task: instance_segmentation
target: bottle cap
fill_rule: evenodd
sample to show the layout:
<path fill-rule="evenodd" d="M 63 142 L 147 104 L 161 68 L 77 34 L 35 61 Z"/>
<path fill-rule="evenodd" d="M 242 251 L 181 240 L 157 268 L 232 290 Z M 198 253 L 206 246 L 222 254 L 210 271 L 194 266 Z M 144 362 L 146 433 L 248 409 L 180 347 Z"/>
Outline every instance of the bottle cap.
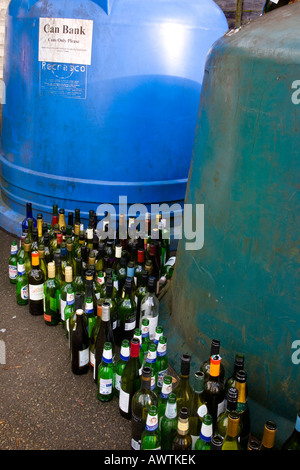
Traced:
<path fill-rule="evenodd" d="M 32 254 L 32 266 L 38 266 L 39 264 L 39 255 L 38 251 L 33 251 Z"/>
<path fill-rule="evenodd" d="M 110 319 L 110 303 L 108 302 L 103 302 L 102 305 L 102 320 L 105 321 L 109 321 Z"/>
<path fill-rule="evenodd" d="M 131 346 L 130 353 L 131 357 L 139 357 L 140 347 L 140 343 L 139 339 L 135 338 L 134 337 L 131 341 Z"/>
<path fill-rule="evenodd" d="M 243 383 L 247 381 L 247 373 L 243 370 L 242 369 L 240 370 L 236 373 L 236 379 L 238 382 Z"/>
<path fill-rule="evenodd" d="M 139 263 L 143 263 L 144 261 L 144 250 L 140 250 L 139 248 L 137 255 L 137 260 Z"/>
<path fill-rule="evenodd" d="M 210 376 L 216 377 L 219 376 L 220 372 L 221 357 L 217 354 L 213 355 L 212 355 L 210 359 L 210 367 L 209 372 Z"/>
<path fill-rule="evenodd" d="M 55 276 L 55 265 L 54 261 L 48 263 L 48 278 L 54 278 Z"/>
<path fill-rule="evenodd" d="M 84 314 L 84 313 L 83 309 L 77 309 L 76 311 L 76 315 L 80 315 L 79 316 Z"/>
<path fill-rule="evenodd" d="M 65 266 L 65 281 L 68 282 L 72 282 L 72 277 L 73 273 L 72 266 Z"/>

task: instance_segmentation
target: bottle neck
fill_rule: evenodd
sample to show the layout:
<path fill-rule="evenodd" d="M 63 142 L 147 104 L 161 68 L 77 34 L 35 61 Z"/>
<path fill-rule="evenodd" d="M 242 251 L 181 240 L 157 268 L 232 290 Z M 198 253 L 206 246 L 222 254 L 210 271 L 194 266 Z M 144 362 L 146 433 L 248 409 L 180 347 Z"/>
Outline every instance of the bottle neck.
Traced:
<path fill-rule="evenodd" d="M 179 417 L 178 420 L 178 424 L 177 428 L 178 434 L 183 435 L 187 435 L 189 431 L 189 421 L 187 418 L 183 418 Z"/>
<path fill-rule="evenodd" d="M 236 438 L 238 436 L 239 428 L 239 417 L 233 418 L 230 416 L 229 415 L 228 422 L 227 435 L 232 438 Z"/>

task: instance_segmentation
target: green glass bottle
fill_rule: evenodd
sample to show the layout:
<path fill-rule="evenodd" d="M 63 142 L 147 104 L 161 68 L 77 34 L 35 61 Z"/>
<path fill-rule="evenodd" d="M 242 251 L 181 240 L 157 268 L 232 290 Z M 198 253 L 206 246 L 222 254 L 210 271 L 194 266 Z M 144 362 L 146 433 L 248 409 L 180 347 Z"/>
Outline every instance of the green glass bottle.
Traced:
<path fill-rule="evenodd" d="M 82 375 L 88 373 L 89 369 L 89 340 L 84 319 L 84 312 L 81 308 L 76 311 L 76 322 L 74 330 L 72 331 L 71 352 L 71 369 L 74 374 L 78 375 Z"/>
<path fill-rule="evenodd" d="M 101 311 L 101 317 L 100 315 L 101 320 L 97 334 L 95 342 L 94 353 L 94 366 L 93 373 L 94 371 L 93 377 L 96 384 L 97 382 L 97 373 L 102 356 L 103 349 L 106 342 L 110 343 L 112 347 L 112 355 L 113 361 L 115 356 L 115 344 L 114 337 L 111 325 L 110 316 L 110 305 L 108 302 L 104 302 L 101 307 L 98 306 L 99 311 Z"/>
<path fill-rule="evenodd" d="M 132 297 L 132 282 L 131 278 L 126 278 L 125 284 L 124 289 L 125 287 L 125 294 L 122 302 L 119 307 L 118 311 L 118 315 L 120 328 L 119 334 L 122 339 L 126 339 L 130 340 L 133 336 L 134 329 L 136 328 L 136 304 Z"/>
<path fill-rule="evenodd" d="M 85 293 L 85 280 L 82 274 L 82 261 L 81 257 L 77 257 L 73 260 L 75 260 L 75 269 L 73 278 L 74 278 L 73 282 L 74 286 L 74 291 L 75 293 L 79 292 L 83 294 Z"/>
<path fill-rule="evenodd" d="M 67 293 L 69 288 L 71 288 L 74 294 L 73 275 L 73 271 L 71 266 L 66 266 L 65 269 L 65 274 L 64 279 L 65 279 L 62 285 L 60 293 L 60 311 L 61 321 L 64 327 L 65 323 L 65 311 L 67 300 Z"/>
<path fill-rule="evenodd" d="M 291 434 L 286 440 L 280 449 L 285 450 L 300 450 L 300 409 L 297 414 L 295 426 Z"/>
<path fill-rule="evenodd" d="M 250 416 L 250 412 L 248 404 L 247 395 L 247 373 L 243 370 L 239 370 L 236 375 L 235 387 L 238 392 L 238 396 L 237 407 L 236 409 L 240 416 L 240 420 L 241 430 L 239 438 L 240 438 L 240 442 L 242 450 L 247 449 L 250 433 L 251 427 Z"/>
<path fill-rule="evenodd" d="M 211 415 L 207 414 L 203 417 L 203 419 L 201 425 L 200 435 L 195 443 L 195 450 L 211 450 L 211 441 L 213 432 L 212 425 L 212 419 Z"/>
<path fill-rule="evenodd" d="M 273 450 L 275 447 L 275 442 L 277 427 L 276 423 L 270 420 L 267 420 L 264 426 L 264 430 L 261 445 L 260 450 L 264 451 L 269 450 Z"/>
<path fill-rule="evenodd" d="M 229 451 L 237 450 L 241 450 L 241 447 L 238 438 L 239 434 L 238 434 L 240 426 L 240 417 L 239 413 L 233 411 L 229 414 L 228 419 L 228 423 L 227 432 L 225 436 L 223 441 L 222 450 L 231 450 Z"/>
<path fill-rule="evenodd" d="M 142 339 L 141 330 L 139 328 L 135 328 L 133 336 L 133 338 L 137 338 L 139 340 L 140 348 L 140 361 L 143 368 L 144 362 L 144 356 L 142 348 Z"/>
<path fill-rule="evenodd" d="M 40 269 L 43 271 L 45 280 L 46 280 L 48 275 L 46 263 L 45 256 L 45 252 L 44 245 L 39 245 L 38 249 L 39 255 L 40 265 Z"/>
<path fill-rule="evenodd" d="M 139 390 L 133 395 L 132 402 L 132 409 L 131 432 L 131 450 L 141 450 L 141 439 L 142 433 L 145 428 L 148 411 L 151 405 L 157 405 L 157 396 L 155 392 L 151 390 L 151 368 L 146 366 L 142 369 L 141 382 L 141 386 Z"/>
<path fill-rule="evenodd" d="M 135 293 L 135 301 L 137 305 L 137 325 L 141 325 L 140 311 L 141 303 L 142 299 L 144 298 L 148 291 L 148 279 L 149 275 L 147 270 L 143 269 L 139 286 L 137 286 Z"/>
<path fill-rule="evenodd" d="M 172 444 L 177 432 L 178 423 L 177 412 L 176 396 L 172 391 L 168 396 L 167 402 L 164 415 L 159 423 L 159 427 L 161 434 L 161 450 L 172 450 Z"/>
<path fill-rule="evenodd" d="M 161 336 L 159 339 L 157 347 L 157 358 L 156 362 L 157 370 L 157 383 L 156 385 L 158 390 L 157 391 L 159 394 L 163 384 L 163 380 L 165 376 L 168 372 L 169 362 L 167 354 L 167 340 L 165 336 Z"/>
<path fill-rule="evenodd" d="M 227 395 L 228 390 L 233 387 L 235 387 L 235 383 L 236 373 L 240 370 L 244 370 L 244 363 L 245 365 L 244 355 L 238 353 L 238 354 L 235 355 L 234 366 L 233 372 L 232 373 L 230 377 L 228 377 L 225 383 L 225 392 Z"/>
<path fill-rule="evenodd" d="M 141 301 L 140 314 L 140 324 L 144 318 L 149 318 L 149 334 L 150 340 L 153 340 L 155 335 L 155 330 L 158 324 L 159 312 L 159 301 L 156 295 L 156 278 L 150 276 L 148 280 L 148 291 Z"/>
<path fill-rule="evenodd" d="M 190 428 L 190 432 L 192 439 L 192 449 L 194 449 L 196 441 L 199 437 L 203 418 L 207 413 L 207 407 L 204 401 L 203 396 L 204 373 L 201 371 L 197 371 L 194 376 L 194 382 L 193 389 L 194 393 L 191 400 L 190 407 L 189 424 Z"/>
<path fill-rule="evenodd" d="M 161 438 L 160 433 L 158 427 L 158 421 L 157 408 L 155 405 L 151 405 L 148 411 L 145 428 L 142 433 L 141 440 L 141 450 L 161 450 Z"/>
<path fill-rule="evenodd" d="M 144 267 L 145 258 L 145 254 L 144 249 L 138 249 L 137 254 L 137 263 L 134 269 L 134 280 L 136 287 L 137 288 L 139 288 L 141 286 L 142 278 L 142 274 Z"/>
<path fill-rule="evenodd" d="M 28 303 L 28 277 L 26 273 L 24 262 L 24 258 L 19 258 L 18 265 L 17 279 L 16 286 L 16 300 L 18 305 L 27 305 Z"/>
<path fill-rule="evenodd" d="M 148 352 L 146 358 L 145 365 L 149 366 L 152 370 L 151 385 L 151 389 L 154 390 L 156 389 L 158 373 L 157 358 L 157 345 L 153 343 L 150 343 L 148 350 Z"/>
<path fill-rule="evenodd" d="M 177 431 L 172 444 L 172 450 L 177 450 L 184 451 L 191 450 L 192 446 L 192 439 L 189 433 L 189 418 L 188 407 L 182 406 L 179 413 L 177 427 Z"/>
<path fill-rule="evenodd" d="M 174 391 L 176 395 L 177 399 L 177 409 L 180 410 L 183 406 L 189 409 L 192 402 L 194 393 L 192 388 L 190 384 L 190 368 L 191 356 L 187 354 L 183 354 L 181 357 L 181 366 L 179 382 Z"/>
<path fill-rule="evenodd" d="M 158 405 L 158 409 L 159 429 L 161 426 L 161 421 L 165 414 L 165 412 L 169 396 L 172 392 L 172 377 L 169 375 L 165 375 L 163 380 L 163 384 L 160 390 L 160 394 L 158 396 L 158 400 L 157 407 Z"/>
<path fill-rule="evenodd" d="M 37 250 L 31 253 L 32 258 L 31 262 L 32 268 L 28 275 L 28 281 L 29 303 L 29 312 L 33 315 L 43 315 L 44 311 L 44 284 L 45 280 L 43 271 L 40 269 L 39 262 L 39 254 Z"/>
<path fill-rule="evenodd" d="M 9 279 L 11 284 L 16 284 L 17 282 L 17 273 L 18 275 L 17 266 L 17 260 L 18 250 L 17 241 L 13 240 L 11 244 L 11 247 L 9 261 Z"/>
<path fill-rule="evenodd" d="M 114 395 L 113 390 L 114 368 L 113 360 L 112 345 L 110 342 L 105 342 L 103 349 L 102 360 L 99 365 L 97 374 L 98 390 L 97 396 L 100 401 L 105 402 L 111 401 Z"/>
<path fill-rule="evenodd" d="M 76 295 L 75 296 L 74 311 L 70 317 L 69 320 L 69 348 L 71 353 L 72 337 L 72 332 L 75 330 L 76 326 L 76 311 L 78 310 L 82 310 L 83 304 L 83 302 L 82 293 L 78 292 L 74 294 Z"/>
<path fill-rule="evenodd" d="M 96 375 L 94 374 L 95 368 L 94 370 L 95 364 L 95 346 L 98 334 L 100 329 L 102 318 L 102 304 L 97 306 L 97 316 L 90 335 L 89 342 L 89 355 L 90 367 L 93 373 L 94 380 L 96 379 Z"/>
<path fill-rule="evenodd" d="M 157 345 L 158 345 L 160 337 L 163 336 L 163 330 L 162 326 L 158 325 L 157 325 L 155 329 L 154 338 L 153 336 L 152 342 Z"/>
<path fill-rule="evenodd" d="M 231 387 L 228 391 L 226 397 L 226 406 L 225 410 L 221 413 L 219 415 L 217 419 L 216 430 L 216 431 L 223 439 L 225 436 L 227 431 L 228 423 L 228 417 L 230 412 L 232 411 L 236 411 L 237 407 L 238 393 L 237 389 L 235 387 Z"/>
<path fill-rule="evenodd" d="M 22 259 L 24 263 L 24 249 L 25 235 L 22 235 L 20 238 L 20 244 L 19 249 L 17 255 L 17 264 L 18 264 L 20 259 Z"/>
<path fill-rule="evenodd" d="M 44 284 L 44 296 L 45 300 L 44 307 L 44 320 L 46 324 L 50 326 L 57 325 L 60 320 L 59 305 L 57 302 L 57 291 L 59 288 L 57 281 L 55 277 L 55 263 L 51 261 L 48 265 L 48 278 Z"/>
<path fill-rule="evenodd" d="M 141 338 L 142 342 L 141 347 L 142 365 L 145 361 L 147 356 L 149 346 L 151 343 L 151 341 L 149 337 L 149 319 L 145 318 L 144 318 L 142 322 L 141 329 Z"/>
<path fill-rule="evenodd" d="M 87 269 L 85 277 L 86 281 L 85 282 L 86 287 L 84 297 L 84 311 L 86 316 L 87 322 L 87 327 L 88 335 L 90 336 L 94 324 L 96 320 L 97 312 L 97 301 L 94 294 L 93 285 L 93 276 L 91 271 Z"/>
<path fill-rule="evenodd" d="M 125 366 L 129 359 L 130 355 L 130 344 L 128 340 L 123 340 L 121 344 L 120 353 L 120 355 L 115 367 L 114 388 L 114 392 L 117 397 L 119 397 L 121 384 L 121 380 Z"/>
<path fill-rule="evenodd" d="M 64 314 L 65 324 L 64 322 L 65 330 L 65 334 L 67 338 L 69 338 L 70 330 L 70 319 L 73 315 L 75 308 L 75 297 L 74 288 L 70 286 L 67 290 L 66 303 Z"/>
<path fill-rule="evenodd" d="M 118 307 L 116 301 L 116 300 L 113 295 L 113 280 L 112 278 L 108 278 L 106 282 L 106 286 L 105 293 L 104 297 L 98 301 L 98 306 L 100 303 L 107 302 L 110 304 L 110 316 L 112 328 L 114 335 L 116 334 L 118 325 Z"/>
<path fill-rule="evenodd" d="M 220 372 L 221 358 L 218 354 L 211 357 L 209 371 L 208 377 L 204 380 L 203 391 L 203 398 L 207 406 L 208 413 L 212 416 L 213 422 L 213 431 L 215 434 L 215 430 L 218 416 L 224 411 L 225 407 L 225 397 L 224 384 L 220 377 Z"/>
<path fill-rule="evenodd" d="M 31 258 L 30 243 L 29 239 L 26 238 L 24 242 L 24 263 L 26 274 L 28 275 L 31 269 Z"/>
<path fill-rule="evenodd" d="M 130 343 L 130 356 L 128 361 L 125 366 L 121 379 L 121 384 L 119 396 L 119 409 L 121 416 L 127 419 L 131 419 L 132 412 L 131 409 L 132 402 L 132 398 L 135 392 L 140 388 L 141 380 L 141 365 L 139 355 L 139 348 L 140 344 L 138 338 L 133 338 Z"/>

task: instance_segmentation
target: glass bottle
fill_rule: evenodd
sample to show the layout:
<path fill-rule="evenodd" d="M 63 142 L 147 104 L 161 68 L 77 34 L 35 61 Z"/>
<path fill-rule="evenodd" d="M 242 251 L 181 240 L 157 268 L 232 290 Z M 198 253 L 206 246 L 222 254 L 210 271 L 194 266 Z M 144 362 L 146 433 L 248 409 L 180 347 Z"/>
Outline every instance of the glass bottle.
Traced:
<path fill-rule="evenodd" d="M 75 310 L 75 295 L 74 288 L 72 287 L 68 287 L 67 292 L 66 300 L 66 304 L 64 312 L 64 316 L 65 324 L 64 322 L 65 330 L 65 334 L 68 339 L 69 339 L 70 329 L 70 319 L 73 315 Z M 69 340 L 69 344 L 70 346 L 70 342 Z"/>
<path fill-rule="evenodd" d="M 141 285 L 142 277 L 142 273 L 144 268 L 144 264 L 145 258 L 144 251 L 143 249 L 139 249 L 137 253 L 137 263 L 134 269 L 134 280 L 136 288 L 140 287 Z"/>
<path fill-rule="evenodd" d="M 157 382 L 158 369 L 157 366 L 157 347 L 154 343 L 150 343 L 147 354 L 145 364 L 146 365 L 150 367 L 152 371 L 151 382 L 151 390 L 155 390 Z"/>
<path fill-rule="evenodd" d="M 231 387 L 227 392 L 226 397 L 226 406 L 225 410 L 221 413 L 219 415 L 217 419 L 216 430 L 216 431 L 223 439 L 225 436 L 227 431 L 228 423 L 228 417 L 230 412 L 232 411 L 236 411 L 237 407 L 238 393 L 237 389 L 235 387 Z"/>
<path fill-rule="evenodd" d="M 53 227 L 58 224 L 58 208 L 57 204 L 53 204 L 52 209 L 52 217 L 51 221 L 52 227 Z"/>
<path fill-rule="evenodd" d="M 105 342 L 103 349 L 102 360 L 99 365 L 97 373 L 98 391 L 97 396 L 100 401 L 105 402 L 112 400 L 114 394 L 113 393 L 114 366 L 113 361 L 112 344 L 109 342 Z"/>
<path fill-rule="evenodd" d="M 191 450 L 192 446 L 192 439 L 189 433 L 189 420 L 188 411 L 187 407 L 182 406 L 179 413 L 177 427 L 177 431 L 172 444 L 172 450 L 179 450 L 184 451 Z M 177 406 L 178 408 L 178 401 Z"/>
<path fill-rule="evenodd" d="M 220 372 L 221 358 L 218 354 L 211 357 L 208 377 L 204 380 L 203 393 L 203 398 L 207 406 L 208 413 L 212 416 L 213 424 L 213 431 L 215 432 L 217 420 L 218 416 L 224 411 L 225 403 L 225 398 L 224 383 L 220 379 Z"/>
<path fill-rule="evenodd" d="M 149 260 L 152 261 L 152 269 L 151 276 L 155 278 L 156 281 L 155 286 L 155 292 L 157 292 L 156 289 L 156 284 L 160 278 L 160 266 L 158 262 L 157 251 L 157 247 L 156 243 L 152 242 L 151 242 L 149 246 Z"/>
<path fill-rule="evenodd" d="M 44 284 L 45 280 L 43 271 L 40 269 L 39 262 L 39 255 L 38 251 L 34 251 L 36 252 L 32 252 L 32 258 L 31 265 L 32 263 L 32 268 L 28 275 L 29 300 L 29 312 L 33 315 L 43 315 L 44 311 Z"/>
<path fill-rule="evenodd" d="M 142 433 L 141 440 L 141 450 L 161 450 L 161 440 L 160 433 L 158 427 L 158 421 L 157 408 L 155 405 L 151 405 L 148 411 L 145 428 Z"/>
<path fill-rule="evenodd" d="M 149 320 L 148 318 L 144 318 L 142 321 L 141 330 L 141 341 L 142 341 L 141 345 L 142 363 L 144 363 L 146 359 L 148 351 L 149 346 L 151 342 L 150 338 L 149 337 Z"/>
<path fill-rule="evenodd" d="M 58 222 L 59 230 L 61 231 L 63 227 L 66 228 L 66 226 L 65 211 L 62 207 L 60 210 L 59 208 L 59 215 Z"/>
<path fill-rule="evenodd" d="M 220 355 L 220 341 L 217 339 L 213 339 L 211 342 L 210 357 L 202 363 L 200 370 L 202 370 L 205 374 L 205 379 L 207 379 L 209 375 L 210 361 L 212 356 L 216 355 Z M 220 373 L 219 377 L 222 382 L 224 381 L 225 374 L 225 370 L 223 365 L 221 362 L 220 367 Z"/>
<path fill-rule="evenodd" d="M 177 411 L 176 396 L 172 391 L 168 396 L 167 402 L 164 415 L 159 422 L 159 427 L 161 434 L 161 450 L 172 450 L 172 444 L 177 432 L 178 420 L 177 415 Z"/>
<path fill-rule="evenodd" d="M 229 414 L 228 419 L 228 423 L 227 432 L 225 436 L 223 441 L 222 450 L 241 450 L 241 447 L 238 439 L 240 424 L 240 417 L 239 413 L 233 411 Z"/>
<path fill-rule="evenodd" d="M 143 368 L 144 362 L 144 356 L 142 348 L 142 339 L 141 330 L 139 328 L 135 328 L 133 336 L 133 338 L 137 338 L 139 340 L 140 346 L 140 361 Z"/>
<path fill-rule="evenodd" d="M 295 426 L 291 434 L 284 443 L 281 448 L 283 450 L 300 450 L 300 410 L 298 410 Z"/>
<path fill-rule="evenodd" d="M 94 354 L 94 360 L 93 377 L 96 384 L 97 382 L 97 373 L 99 365 L 101 361 L 104 345 L 107 341 L 111 344 L 112 348 L 112 357 L 114 360 L 115 354 L 115 344 L 114 337 L 111 325 L 110 316 L 110 305 L 108 302 L 104 302 L 100 308 L 99 306 L 99 311 L 101 311 L 101 319 L 98 332 L 94 332 L 98 334 L 95 341 Z"/>
<path fill-rule="evenodd" d="M 177 409 L 179 410 L 183 407 L 189 408 L 192 402 L 194 393 L 192 388 L 190 384 L 190 368 L 191 356 L 187 354 L 183 354 L 181 357 L 181 367 L 180 376 L 178 384 L 174 390 L 177 398 Z"/>
<path fill-rule="evenodd" d="M 74 291 L 75 293 L 79 292 L 83 294 L 84 294 L 85 290 L 85 281 L 82 274 L 82 260 L 80 257 L 76 257 L 75 260 L 74 282 L 73 280 L 74 287 Z"/>
<path fill-rule="evenodd" d="M 199 437 L 201 429 L 201 425 L 203 418 L 207 413 L 207 407 L 204 401 L 203 396 L 204 373 L 201 371 L 197 371 L 194 375 L 194 382 L 193 389 L 194 393 L 191 400 L 190 407 L 189 423 L 190 427 L 190 432 L 192 439 L 192 449 L 194 449 L 196 441 Z"/>
<path fill-rule="evenodd" d="M 47 266 L 48 264 L 48 263 L 53 261 L 53 253 L 50 246 L 50 237 L 48 232 L 47 231 L 44 235 L 43 239 L 45 255 L 45 260 Z"/>
<path fill-rule="evenodd" d="M 39 253 L 40 267 L 44 274 L 44 277 L 46 281 L 48 275 L 46 262 L 45 259 L 45 254 L 44 245 L 39 245 L 38 251 Z"/>
<path fill-rule="evenodd" d="M 150 340 L 153 340 L 155 334 L 155 330 L 158 324 L 159 312 L 159 301 L 156 295 L 155 290 L 156 284 L 156 280 L 154 277 L 150 276 L 148 280 L 148 291 L 141 301 L 140 314 L 140 322 L 142 322 L 143 318 L 149 318 L 149 334 Z"/>
<path fill-rule="evenodd" d="M 57 252 L 55 253 L 54 253 L 55 273 L 55 280 L 56 278 L 58 288 L 57 293 L 57 304 L 59 308 L 59 316 L 60 314 L 60 310 L 61 290 L 64 283 L 64 281 L 62 277 L 61 267 L 60 260 L 60 254 L 61 253 Z"/>
<path fill-rule="evenodd" d="M 244 355 L 237 353 L 235 356 L 234 364 L 234 368 L 232 373 L 230 377 L 228 377 L 225 383 L 225 394 L 231 387 L 235 387 L 235 381 L 236 373 L 240 370 L 244 370 L 244 365 L 245 361 L 244 359 Z"/>
<path fill-rule="evenodd" d="M 40 213 L 38 213 L 37 216 L 37 224 L 38 238 L 39 242 L 42 238 L 42 231 L 43 219 L 43 215 Z"/>
<path fill-rule="evenodd" d="M 123 340 L 121 344 L 120 352 L 120 356 L 116 364 L 115 370 L 114 387 L 114 391 L 116 396 L 119 397 L 120 392 L 121 380 L 122 375 L 126 364 L 128 362 L 130 355 L 130 344 L 128 340 Z"/>
<path fill-rule="evenodd" d="M 126 278 L 125 285 L 125 295 L 119 307 L 118 312 L 119 331 L 119 335 L 121 339 L 126 339 L 130 340 L 133 336 L 133 332 L 136 326 L 136 304 L 132 297 L 132 281 L 130 278 Z"/>
<path fill-rule="evenodd" d="M 11 248 L 9 260 L 9 279 L 11 284 L 16 284 L 17 282 L 18 269 L 17 266 L 17 260 L 18 250 L 17 241 L 13 240 L 11 244 Z"/>
<path fill-rule="evenodd" d="M 87 327 L 88 335 L 90 336 L 94 324 L 96 319 L 97 313 L 97 301 L 94 294 L 93 285 L 93 276 L 91 271 L 87 269 L 85 277 L 85 290 L 83 306 L 84 304 L 84 310 L 87 322 Z"/>
<path fill-rule="evenodd" d="M 77 375 L 81 375 L 87 373 L 89 369 L 89 340 L 84 319 L 84 312 L 81 308 L 76 311 L 76 321 L 74 330 L 72 331 L 71 352 L 71 368 L 73 373 Z"/>
<path fill-rule="evenodd" d="M 67 251 L 66 266 L 71 266 L 73 270 L 73 273 L 75 273 L 76 269 L 76 264 L 73 252 L 73 243 L 72 238 L 69 238 L 67 241 L 66 245 L 67 247 Z"/>
<path fill-rule="evenodd" d="M 157 391 L 159 394 L 162 387 L 164 378 L 164 377 L 168 372 L 169 362 L 167 354 L 167 340 L 165 336 L 161 336 L 159 339 L 157 347 L 157 358 L 156 362 L 157 370 Z"/>
<path fill-rule="evenodd" d="M 142 370 L 141 382 L 141 386 L 139 390 L 134 393 L 132 400 L 132 410 L 131 433 L 131 450 L 141 450 L 141 437 L 142 433 L 145 428 L 148 411 L 151 405 L 157 405 L 157 396 L 155 392 L 151 390 L 151 368 L 146 366 Z"/>
<path fill-rule="evenodd" d="M 142 272 L 142 274 L 140 284 L 137 288 L 135 292 L 135 301 L 137 305 L 137 323 L 139 326 L 141 322 L 140 315 L 141 300 L 144 298 L 148 291 L 148 272 L 145 268 Z"/>
<path fill-rule="evenodd" d="M 26 217 L 23 219 L 22 224 L 22 233 L 26 235 L 27 235 L 28 231 L 28 219 L 31 219 L 34 227 L 38 226 L 37 225 L 37 220 L 34 218 L 32 208 L 32 203 L 26 203 Z"/>
<path fill-rule="evenodd" d="M 82 310 L 83 303 L 82 294 L 78 292 L 74 294 L 76 295 L 75 296 L 74 311 L 71 315 L 69 319 L 69 348 L 71 353 L 72 335 L 72 333 L 74 330 L 76 326 L 76 311 L 78 310 Z"/>
<path fill-rule="evenodd" d="M 260 450 L 270 450 L 274 449 L 275 444 L 275 440 L 277 428 L 277 424 L 270 420 L 269 420 L 265 422 L 264 430 Z"/>
<path fill-rule="evenodd" d="M 247 445 L 249 440 L 251 424 L 250 421 L 250 412 L 247 399 L 247 373 L 243 370 L 239 370 L 236 375 L 235 387 L 238 391 L 238 396 L 237 407 L 236 409 L 240 416 L 241 429 L 240 438 L 240 442 L 242 450 L 247 449 Z"/>
<path fill-rule="evenodd" d="M 130 356 L 128 361 L 125 366 L 121 379 L 121 383 L 119 397 L 119 409 L 121 416 L 127 419 L 131 419 L 132 411 L 131 413 L 132 398 L 135 392 L 140 388 L 141 380 L 140 369 L 141 371 L 141 365 L 139 357 L 139 348 L 140 344 L 138 338 L 132 338 L 130 345 Z"/>
<path fill-rule="evenodd" d="M 30 245 L 31 247 L 30 241 L 26 238 L 24 242 L 24 263 L 26 274 L 28 275 L 31 269 L 31 256 Z"/>
<path fill-rule="evenodd" d="M 19 258 L 18 267 L 16 287 L 16 300 L 18 305 L 27 305 L 28 303 L 28 277 L 26 273 L 24 262 L 23 258 Z"/>
<path fill-rule="evenodd" d="M 74 294 L 73 275 L 73 271 L 71 266 L 66 266 L 65 271 L 65 280 L 62 285 L 60 293 L 60 315 L 63 326 L 65 325 L 65 310 L 67 301 L 67 297 L 68 289 L 71 288 Z"/>
<path fill-rule="evenodd" d="M 152 342 L 157 345 L 158 345 L 160 337 L 163 336 L 163 330 L 162 326 L 158 325 L 156 327 L 154 336 Z"/>
<path fill-rule="evenodd" d="M 289 0 L 266 0 L 266 1 L 263 7 L 262 13 L 263 15 L 273 10 L 291 3 L 291 1 Z"/>
<path fill-rule="evenodd" d="M 203 419 L 201 425 L 200 435 L 196 441 L 195 444 L 195 450 L 211 450 L 211 441 L 213 433 L 212 424 L 212 419 L 211 415 L 207 414 L 203 417 Z"/>
<path fill-rule="evenodd" d="M 44 319 L 46 324 L 52 326 L 58 324 L 60 319 L 59 309 L 59 305 L 57 302 L 57 290 L 59 287 L 56 279 L 55 278 L 55 263 L 51 261 L 48 265 L 48 278 L 44 284 L 44 296 L 45 300 L 44 305 Z"/>
<path fill-rule="evenodd" d="M 214 451 L 217 450 L 222 450 L 223 440 L 223 438 L 217 434 L 216 434 L 212 437 L 211 441 L 211 445 L 210 443 L 211 449 L 209 449 Z"/>
<path fill-rule="evenodd" d="M 162 267 L 161 272 L 161 276 L 158 282 L 159 284 L 159 290 L 166 285 L 167 281 L 172 277 L 174 270 L 176 259 L 175 255 L 174 257 L 173 255 L 172 257 L 168 259 Z"/>
<path fill-rule="evenodd" d="M 158 396 L 158 401 L 157 403 L 158 409 L 159 429 L 161 426 L 161 421 L 165 413 L 166 408 L 168 400 L 169 397 L 172 392 L 172 377 L 169 375 L 165 375 L 163 380 L 163 384 L 160 390 L 160 394 Z"/>
<path fill-rule="evenodd" d="M 260 450 L 261 442 L 255 437 L 250 437 L 250 438 L 248 442 L 247 450 Z"/>

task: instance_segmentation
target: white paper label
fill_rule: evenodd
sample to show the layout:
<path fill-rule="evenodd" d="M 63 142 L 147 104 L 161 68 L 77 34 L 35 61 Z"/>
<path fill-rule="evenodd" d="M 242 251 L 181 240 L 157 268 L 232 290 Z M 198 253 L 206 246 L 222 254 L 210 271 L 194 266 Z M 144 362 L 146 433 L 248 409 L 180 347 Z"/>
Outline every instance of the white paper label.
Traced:
<path fill-rule="evenodd" d="M 100 394 L 104 395 L 108 395 L 112 393 L 112 379 L 101 379 L 100 377 L 99 390 Z"/>
<path fill-rule="evenodd" d="M 73 64 L 91 65 L 92 42 L 93 30 L 93 21 L 80 19 L 52 18 L 39 18 L 39 56 L 38 61 L 45 62 Z"/>
<path fill-rule="evenodd" d="M 89 348 L 84 349 L 86 350 L 79 351 L 79 367 L 82 367 L 88 364 L 89 362 Z"/>
<path fill-rule="evenodd" d="M 122 390 L 124 389 L 120 388 L 119 402 L 119 406 L 122 411 L 126 413 L 128 413 L 129 409 L 129 406 L 130 394 Z"/>
<path fill-rule="evenodd" d="M 43 284 L 37 285 L 30 285 L 29 283 L 29 296 L 30 300 L 44 300 L 44 286 Z"/>

